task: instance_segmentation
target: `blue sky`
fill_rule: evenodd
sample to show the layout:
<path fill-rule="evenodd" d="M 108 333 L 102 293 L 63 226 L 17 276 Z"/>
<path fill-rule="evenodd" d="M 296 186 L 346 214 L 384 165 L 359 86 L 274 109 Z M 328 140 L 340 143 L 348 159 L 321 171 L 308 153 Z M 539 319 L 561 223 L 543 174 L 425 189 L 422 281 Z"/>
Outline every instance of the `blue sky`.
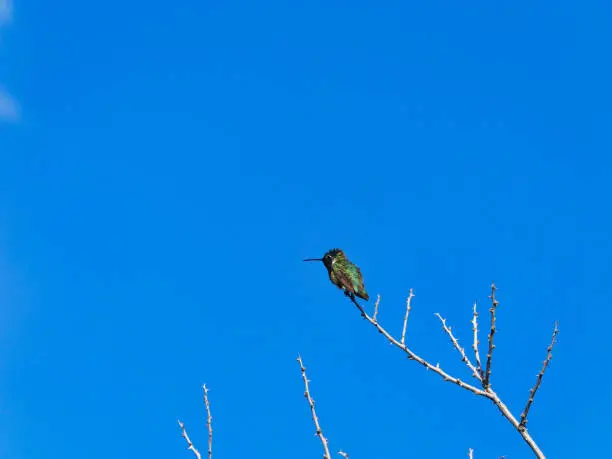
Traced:
<path fill-rule="evenodd" d="M 339 246 L 361 267 L 370 295 L 382 295 L 380 320 L 399 333 L 407 291 L 416 290 L 407 338 L 415 351 L 462 378 L 469 378 L 433 314 L 444 313 L 464 344 L 470 343 L 471 304 L 477 299 L 484 321 L 491 280 L 499 286 L 498 336 L 492 384 L 518 416 L 544 358 L 554 321 L 560 320 L 559 345 L 530 415 L 529 430 L 549 457 L 593 457 L 606 451 L 611 401 L 608 330 L 612 317 L 611 171 L 610 2 L 384 2 L 175 2 L 14 2 L 0 30 L 0 89 L 18 110 L 0 121 L 0 457 L 23 459 L 47 455 L 62 458 L 190 457 L 175 421 L 182 418 L 196 444 L 206 449 L 205 415 L 200 385 L 208 383 L 214 420 L 215 457 L 320 457 L 295 357 L 303 355 L 323 428 L 334 452 L 342 448 L 354 458 L 463 457 L 474 447 L 476 457 L 532 457 L 519 436 L 488 402 L 445 383 L 401 355 L 369 327 L 329 281 L 322 266 L 300 262 Z"/>

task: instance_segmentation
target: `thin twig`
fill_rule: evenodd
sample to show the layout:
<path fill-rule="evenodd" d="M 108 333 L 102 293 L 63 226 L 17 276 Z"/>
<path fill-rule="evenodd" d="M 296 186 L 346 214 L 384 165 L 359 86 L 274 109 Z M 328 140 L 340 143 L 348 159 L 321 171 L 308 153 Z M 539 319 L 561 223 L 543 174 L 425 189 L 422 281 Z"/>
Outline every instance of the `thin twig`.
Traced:
<path fill-rule="evenodd" d="M 462 362 L 464 362 L 472 372 L 474 377 L 480 381 L 482 381 L 481 375 L 476 368 L 471 362 L 467 356 L 463 347 L 461 347 L 457 339 L 453 334 L 451 328 L 446 325 L 446 320 L 439 313 L 435 313 L 441 322 L 444 330 L 449 336 L 454 346 L 458 351 L 460 353 Z"/>
<path fill-rule="evenodd" d="M 486 388 L 490 387 L 491 365 L 493 350 L 495 347 L 493 338 L 496 331 L 496 309 L 499 304 L 495 297 L 496 288 L 495 284 L 491 284 L 491 293 L 490 297 L 492 304 L 490 309 L 491 317 L 491 327 L 490 332 L 488 336 L 488 352 L 487 357 L 485 379 L 484 377 L 483 386 Z"/>
<path fill-rule="evenodd" d="M 213 437 L 212 422 L 212 418 L 209 400 L 208 397 L 208 389 L 205 384 L 202 386 L 204 393 L 204 400 L 206 408 L 207 414 L 207 419 L 208 441 L 208 459 L 212 459 L 212 443 Z"/>
<path fill-rule="evenodd" d="M 479 349 L 478 328 L 478 324 L 477 317 L 478 319 L 477 305 L 474 301 L 473 310 L 473 317 L 472 321 L 473 329 L 473 348 L 475 356 L 477 368 L 481 378 L 484 377 L 480 357 Z"/>
<path fill-rule="evenodd" d="M 346 453 L 342 451 L 339 451 L 338 454 L 342 456 L 346 459 L 349 459 L 349 455 Z"/>
<path fill-rule="evenodd" d="M 185 439 L 188 445 L 188 449 L 192 451 L 194 451 L 193 452 L 197 459 L 201 459 L 201 455 L 200 453 L 195 447 L 191 441 L 188 435 L 184 425 L 179 419 L 178 423 L 182 431 L 182 432 L 181 436 Z"/>
<path fill-rule="evenodd" d="M 540 385 L 543 378 L 545 372 L 552 358 L 552 352 L 556 339 L 558 332 L 558 322 L 556 322 L 552 336 L 551 342 L 547 349 L 547 356 L 543 363 L 542 368 L 537 377 L 536 382 L 534 386 L 530 391 L 530 395 L 524 410 L 521 416 L 520 426 L 523 430 L 527 423 L 527 417 L 532 404 L 534 400 L 535 395 Z"/>
<path fill-rule="evenodd" d="M 323 446 L 324 452 L 324 459 L 331 459 L 331 457 L 328 445 L 328 440 L 324 436 L 321 429 L 317 415 L 315 409 L 315 405 L 313 400 L 310 394 L 308 381 L 306 373 L 306 369 L 303 364 L 301 357 L 299 354 L 297 360 L 300 366 L 303 381 L 304 381 L 305 390 L 304 395 L 308 402 L 310 407 L 311 411 L 312 418 L 315 425 L 316 430 L 316 434 L 319 438 Z M 355 302 L 354 298 L 351 299 Z"/>
<path fill-rule="evenodd" d="M 381 298 L 379 294 L 375 303 L 373 316 L 372 316 L 375 321 L 377 320 L 377 317 L 380 300 Z"/>
<path fill-rule="evenodd" d="M 473 450 L 471 447 L 468 451 L 468 455 L 469 459 L 473 459 Z"/>
<path fill-rule="evenodd" d="M 406 310 L 404 318 L 402 332 L 401 339 L 401 343 L 403 344 L 405 343 L 405 339 L 407 324 L 408 319 L 411 308 L 411 301 L 414 296 L 415 296 L 413 293 L 413 289 L 410 289 L 408 299 L 407 297 L 406 306 Z"/>

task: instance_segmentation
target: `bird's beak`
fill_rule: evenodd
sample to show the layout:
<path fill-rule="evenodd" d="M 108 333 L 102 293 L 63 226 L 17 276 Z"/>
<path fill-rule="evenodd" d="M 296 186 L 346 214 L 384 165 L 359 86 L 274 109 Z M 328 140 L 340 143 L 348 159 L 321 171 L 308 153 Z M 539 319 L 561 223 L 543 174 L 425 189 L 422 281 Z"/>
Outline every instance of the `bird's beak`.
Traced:
<path fill-rule="evenodd" d="M 323 259 L 305 259 L 302 261 L 323 261 Z"/>

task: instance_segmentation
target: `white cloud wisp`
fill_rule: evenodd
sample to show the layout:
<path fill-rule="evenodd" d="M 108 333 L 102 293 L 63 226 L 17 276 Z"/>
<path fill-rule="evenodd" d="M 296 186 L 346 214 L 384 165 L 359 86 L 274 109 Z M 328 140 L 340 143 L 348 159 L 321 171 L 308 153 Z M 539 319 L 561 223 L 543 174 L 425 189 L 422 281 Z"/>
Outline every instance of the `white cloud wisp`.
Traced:
<path fill-rule="evenodd" d="M 5 91 L 0 86 L 0 120 L 7 120 L 11 121 L 17 119 L 18 115 L 18 110 L 17 105 L 13 98 Z M 9 23 L 12 18 L 12 0 L 0 0 L 0 28 Z"/>

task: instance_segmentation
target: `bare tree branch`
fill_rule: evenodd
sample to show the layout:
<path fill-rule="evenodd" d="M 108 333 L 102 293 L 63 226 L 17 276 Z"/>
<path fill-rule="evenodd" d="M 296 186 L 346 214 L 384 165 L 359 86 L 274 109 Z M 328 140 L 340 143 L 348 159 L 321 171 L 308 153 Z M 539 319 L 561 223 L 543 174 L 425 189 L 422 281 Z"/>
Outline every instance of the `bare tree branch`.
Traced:
<path fill-rule="evenodd" d="M 375 304 L 374 309 L 373 318 L 376 322 L 377 318 L 378 310 L 381 297 L 378 294 Z"/>
<path fill-rule="evenodd" d="M 472 321 L 473 329 L 473 347 L 477 365 L 472 364 L 465 351 L 453 333 L 451 327 L 446 325 L 446 319 L 436 312 L 444 330 L 461 356 L 461 360 L 470 368 L 475 378 L 479 381 L 482 388 L 467 383 L 443 370 L 439 364 L 433 365 L 406 346 L 405 341 L 408 317 L 411 310 L 411 300 L 415 296 L 411 288 L 406 303 L 406 312 L 404 318 L 401 335 L 399 339 L 390 334 L 377 320 L 380 299 L 379 295 L 374 308 L 373 316 L 369 316 L 357 301 L 354 295 L 347 293 L 346 295 L 360 311 L 362 317 L 373 326 L 394 346 L 402 350 L 410 360 L 414 360 L 435 373 L 445 381 L 455 384 L 479 396 L 489 399 L 509 422 L 519 433 L 538 459 L 545 459 L 545 456 L 528 432 L 526 428 L 528 414 L 544 375 L 552 358 L 552 352 L 559 331 L 557 321 L 553 332 L 551 342 L 547 349 L 547 355 L 534 386 L 530 391 L 530 395 L 519 422 L 491 386 L 490 380 L 493 350 L 495 346 L 493 340 L 496 330 L 496 310 L 498 303 L 495 297 L 496 288 L 494 283 L 491 287 L 491 330 L 488 336 L 488 348 L 486 370 L 483 371 L 479 353 L 478 328 L 476 304 L 474 304 Z M 323 434 L 315 408 L 315 404 L 310 392 L 306 369 L 299 354 L 297 360 L 299 364 L 305 389 L 304 395 L 308 402 L 316 431 L 324 451 L 324 459 L 331 459 L 328 441 Z M 205 403 L 207 414 L 208 440 L 208 459 L 212 459 L 212 419 L 207 386 L 203 385 Z M 202 459 L 201 453 L 195 448 L 188 435 L 184 425 L 179 419 L 178 423 L 189 449 L 193 452 L 197 459 Z M 468 454 L 469 458 L 473 459 L 473 449 L 469 447 Z M 348 454 L 340 450 L 338 454 L 348 459 Z"/>
<path fill-rule="evenodd" d="M 446 325 L 446 320 L 438 313 L 434 314 L 439 318 L 445 331 L 449 336 L 454 346 L 458 351 L 460 353 L 462 362 L 464 362 L 472 372 L 474 377 L 480 381 L 482 381 L 481 375 L 476 368 L 471 362 L 467 356 L 464 349 L 459 344 L 458 340 L 453 334 L 451 328 Z"/>
<path fill-rule="evenodd" d="M 496 329 L 496 309 L 498 305 L 498 302 L 495 297 L 496 288 L 495 284 L 491 284 L 491 294 L 489 298 L 491 299 L 492 305 L 490 309 L 491 317 L 491 327 L 490 332 L 488 336 L 488 350 L 486 366 L 486 370 L 483 387 L 490 387 L 491 365 L 493 350 L 495 347 L 493 340 Z"/>
<path fill-rule="evenodd" d="M 405 339 L 407 324 L 408 319 L 411 308 L 411 301 L 414 296 L 413 289 L 410 289 L 408 299 L 407 297 L 406 306 L 406 310 L 403 323 L 402 333 L 401 340 L 401 344 L 405 344 Z"/>
<path fill-rule="evenodd" d="M 524 429 L 527 423 L 527 417 L 531 406 L 534 400 L 535 395 L 540 385 L 543 378 L 545 372 L 552 358 L 552 351 L 554 346 L 556 342 L 556 338 L 558 333 L 558 322 L 556 322 L 552 336 L 551 342 L 547 349 L 547 356 L 543 363 L 542 368 L 537 377 L 536 382 L 534 386 L 530 391 L 530 396 L 523 412 L 521 415 L 520 427 Z"/>
<path fill-rule="evenodd" d="M 446 381 L 448 381 L 458 385 L 472 392 L 477 395 L 483 396 L 487 396 L 486 392 L 474 386 L 464 382 L 458 378 L 452 376 L 441 369 L 439 365 L 434 365 L 430 363 L 416 354 L 410 349 L 392 336 L 390 333 L 371 317 L 363 311 L 363 317 L 371 324 L 394 345 L 406 353 L 409 359 L 414 360 L 440 376 Z M 363 308 L 357 303 L 355 299 L 349 297 L 353 303 L 357 304 L 359 309 L 363 310 Z"/>
<path fill-rule="evenodd" d="M 492 293 L 490 297 L 492 301 L 491 314 L 491 331 L 489 335 L 489 350 L 487 356 L 486 370 L 483 378 L 483 372 L 474 371 L 475 375 L 482 385 L 482 390 L 476 387 L 448 374 L 437 365 L 433 365 L 416 354 L 404 344 L 405 332 L 405 324 L 402 332 L 402 336 L 399 340 L 394 337 L 372 317 L 367 314 L 353 296 L 348 296 L 360 311 L 362 316 L 382 334 L 391 344 L 405 352 L 410 360 L 414 360 L 440 376 L 446 381 L 453 383 L 475 394 L 490 399 L 501 413 L 519 433 L 534 453 L 538 459 L 545 459 L 545 456 L 528 432 L 524 425 L 521 425 L 498 395 L 492 388 L 490 383 L 491 363 L 494 346 L 493 339 L 496 324 L 495 313 L 498 303 L 495 297 L 496 286 L 491 285 Z M 462 360 L 469 362 L 464 350 L 460 347 L 450 328 L 446 327 L 445 320 L 438 315 L 443 324 L 445 330 L 462 356 Z M 477 315 L 474 307 L 474 315 L 472 323 L 477 331 Z M 476 330 L 474 334 L 475 346 L 475 352 L 479 348 Z M 538 381 L 533 391 L 532 396 L 536 392 L 542 377 L 538 376 Z M 551 358 L 546 359 L 542 374 Z M 553 335 L 553 345 L 557 333 L 557 329 Z M 470 362 L 470 369 L 477 370 Z M 409 300 L 414 296 L 411 289 Z M 552 352 L 552 343 L 548 350 Z"/>
<path fill-rule="evenodd" d="M 208 397 L 208 389 L 205 384 L 202 387 L 204 391 L 204 401 L 207 413 L 208 442 L 208 459 L 212 459 L 212 418 L 209 400 Z M 188 449 L 193 452 L 197 459 L 201 459 L 201 453 L 196 449 L 194 445 L 191 441 L 183 424 L 179 419 L 178 423 L 182 431 L 181 435 L 186 441 L 188 445 Z"/>
<path fill-rule="evenodd" d="M 484 376 L 481 363 L 479 349 L 478 328 L 478 324 L 477 317 L 478 319 L 477 305 L 474 301 L 473 310 L 473 317 L 472 321 L 473 331 L 473 348 L 475 356 L 477 368 L 482 380 Z"/>
<path fill-rule="evenodd" d="M 188 449 L 192 451 L 194 451 L 193 452 L 197 459 L 201 459 L 201 455 L 200 453 L 195 447 L 191 441 L 188 435 L 183 423 L 179 420 L 178 419 L 178 423 L 182 431 L 182 432 L 181 436 L 185 439 L 188 445 Z"/>
<path fill-rule="evenodd" d="M 212 459 L 212 441 L 213 437 L 212 424 L 212 418 L 209 400 L 208 397 L 208 389 L 205 384 L 202 386 L 204 393 L 204 400 L 207 413 L 207 419 L 208 441 L 208 459 Z"/>
<path fill-rule="evenodd" d="M 303 364 L 301 357 L 299 354 L 297 360 L 300 366 L 303 381 L 304 381 L 305 390 L 304 395 L 308 402 L 310 407 L 311 411 L 312 418 L 315 425 L 316 430 L 316 434 L 319 438 L 323 446 L 324 452 L 324 459 L 331 459 L 331 457 L 328 445 L 328 440 L 324 436 L 321 429 L 317 415 L 315 410 L 315 406 L 314 401 L 311 396 L 309 389 L 309 381 L 306 374 L 306 369 Z M 359 308 L 363 311 L 361 307 Z"/>

